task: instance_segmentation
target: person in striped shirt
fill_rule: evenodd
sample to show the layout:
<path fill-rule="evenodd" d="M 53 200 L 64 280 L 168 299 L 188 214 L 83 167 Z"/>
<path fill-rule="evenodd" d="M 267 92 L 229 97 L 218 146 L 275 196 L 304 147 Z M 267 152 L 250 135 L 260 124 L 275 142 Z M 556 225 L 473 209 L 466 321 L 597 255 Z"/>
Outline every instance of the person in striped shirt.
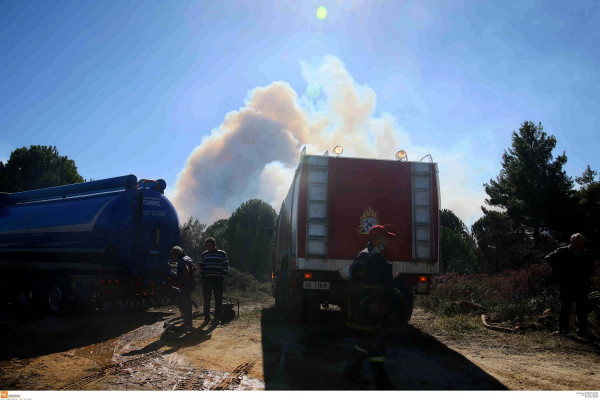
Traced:
<path fill-rule="evenodd" d="M 205 240 L 207 250 L 202 253 L 199 263 L 199 275 L 202 280 L 204 320 L 206 324 L 210 319 L 210 304 L 212 295 L 214 292 L 215 306 L 215 319 L 213 323 L 217 324 L 220 322 L 223 296 L 223 284 L 224 278 L 228 276 L 228 262 L 227 255 L 223 250 L 217 249 L 215 239 L 210 237 Z"/>

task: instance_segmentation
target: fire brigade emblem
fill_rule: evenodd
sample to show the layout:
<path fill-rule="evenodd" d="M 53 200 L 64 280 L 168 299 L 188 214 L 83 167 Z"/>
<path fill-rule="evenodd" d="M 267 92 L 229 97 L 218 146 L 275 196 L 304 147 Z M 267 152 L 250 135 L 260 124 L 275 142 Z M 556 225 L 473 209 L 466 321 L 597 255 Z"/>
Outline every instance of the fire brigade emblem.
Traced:
<path fill-rule="evenodd" d="M 358 233 L 363 234 L 368 234 L 371 227 L 377 225 L 377 214 L 374 210 L 369 207 L 365 210 L 360 218 L 360 221 L 358 229 Z"/>

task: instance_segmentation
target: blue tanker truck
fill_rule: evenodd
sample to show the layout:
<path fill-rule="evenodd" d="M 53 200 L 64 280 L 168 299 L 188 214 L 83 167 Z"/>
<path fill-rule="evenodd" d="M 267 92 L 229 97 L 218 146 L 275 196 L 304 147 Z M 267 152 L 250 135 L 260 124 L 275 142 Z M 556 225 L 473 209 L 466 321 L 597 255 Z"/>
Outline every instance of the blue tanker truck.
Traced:
<path fill-rule="evenodd" d="M 134 174 L 107 179 L 16 193 L 0 193 L 0 284 L 2 296 L 25 307 L 43 303 L 54 315 L 63 315 L 72 310 L 74 305 L 90 304 L 104 311 L 149 307 L 170 304 L 177 298 L 169 274 L 168 260 L 170 248 L 178 243 L 180 234 L 178 216 L 172 204 L 164 195 L 165 180 L 138 180 Z"/>

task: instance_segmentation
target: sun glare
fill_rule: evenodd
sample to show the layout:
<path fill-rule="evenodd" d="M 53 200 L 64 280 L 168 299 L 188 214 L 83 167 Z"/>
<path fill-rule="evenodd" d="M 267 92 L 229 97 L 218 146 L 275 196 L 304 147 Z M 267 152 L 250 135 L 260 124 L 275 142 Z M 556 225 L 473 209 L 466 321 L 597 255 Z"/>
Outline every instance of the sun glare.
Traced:
<path fill-rule="evenodd" d="M 316 12 L 316 14 L 318 19 L 322 20 L 326 18 L 327 14 L 327 8 L 323 6 L 319 6 Z"/>

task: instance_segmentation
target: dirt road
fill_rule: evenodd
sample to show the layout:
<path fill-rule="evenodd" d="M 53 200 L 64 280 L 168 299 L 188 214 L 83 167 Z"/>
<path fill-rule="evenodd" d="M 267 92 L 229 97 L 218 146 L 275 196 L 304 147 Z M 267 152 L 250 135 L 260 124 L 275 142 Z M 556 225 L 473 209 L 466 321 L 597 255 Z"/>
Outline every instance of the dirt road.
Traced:
<path fill-rule="evenodd" d="M 111 316 L 101 314 L 59 319 L 46 316 L 22 317 L 4 309 L 0 325 L 0 390 L 263 390 L 268 389 L 311 390 L 373 389 L 342 380 L 341 376 L 347 356 L 357 339 L 352 333 L 343 328 L 339 311 L 322 311 L 320 325 L 290 327 L 282 324 L 270 300 L 242 305 L 239 318 L 221 326 L 201 325 L 201 318 L 194 321 L 195 331 L 190 333 L 165 333 L 164 322 L 178 315 L 175 306 L 153 309 L 143 313 Z M 600 389 L 599 352 L 597 344 L 557 338 L 557 346 L 547 346 L 547 340 L 536 345 L 534 340 L 485 330 L 467 340 L 430 335 L 426 329 L 434 317 L 416 309 L 410 325 L 389 344 L 386 368 L 398 390 L 577 390 L 596 391 Z M 365 364 L 362 375 L 369 378 L 369 369 Z"/>

